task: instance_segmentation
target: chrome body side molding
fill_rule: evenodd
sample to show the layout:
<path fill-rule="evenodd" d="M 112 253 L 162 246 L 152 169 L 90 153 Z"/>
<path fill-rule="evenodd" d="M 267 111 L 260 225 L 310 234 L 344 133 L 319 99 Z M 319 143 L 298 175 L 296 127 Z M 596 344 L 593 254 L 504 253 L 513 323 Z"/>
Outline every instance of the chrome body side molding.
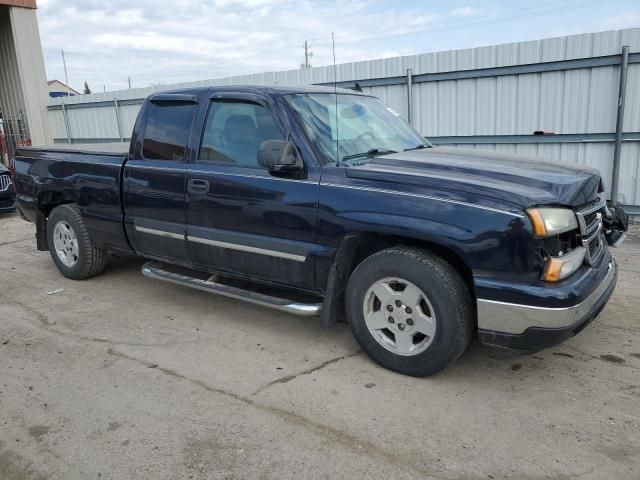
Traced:
<path fill-rule="evenodd" d="M 305 262 L 307 258 L 305 255 L 298 255 L 290 253 L 273 250 L 240 244 L 221 241 L 188 235 L 187 237 L 189 241 L 208 245 L 223 248 L 269 256 L 302 262 Z"/>
<path fill-rule="evenodd" d="M 294 247 L 289 249 L 292 251 L 284 251 L 286 245 L 282 244 L 283 249 L 277 250 L 270 248 L 264 248 L 260 246 L 220 240 L 212 238 L 206 238 L 188 233 L 178 233 L 145 226 L 135 223 L 135 230 L 139 232 L 171 239 L 193 242 L 206 245 L 239 251 L 258 254 L 300 262 L 305 262 L 307 259 L 307 254 L 293 252 L 302 252 L 303 249 Z M 264 246 L 274 245 L 273 242 L 264 241 Z M 240 240 L 247 240 L 240 236 L 236 236 Z M 230 237 L 231 234 L 227 233 L 224 238 Z"/>
<path fill-rule="evenodd" d="M 136 225 L 135 227 L 136 231 L 149 234 L 163 237 L 168 238 L 180 240 L 185 240 L 185 234 L 178 234 L 161 230 L 154 229 L 140 226 Z"/>

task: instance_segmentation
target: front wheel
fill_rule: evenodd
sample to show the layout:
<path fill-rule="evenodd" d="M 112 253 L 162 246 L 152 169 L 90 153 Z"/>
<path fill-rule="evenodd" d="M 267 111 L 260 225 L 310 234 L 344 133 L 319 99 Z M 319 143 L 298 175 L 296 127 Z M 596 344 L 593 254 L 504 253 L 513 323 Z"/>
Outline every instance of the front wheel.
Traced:
<path fill-rule="evenodd" d="M 78 208 L 72 205 L 61 205 L 52 210 L 47 221 L 47 235 L 50 254 L 59 271 L 66 277 L 76 280 L 82 280 L 97 275 L 104 270 L 106 263 L 106 251 L 97 248 L 91 239 Z"/>
<path fill-rule="evenodd" d="M 471 339 L 474 324 L 471 294 L 459 273 L 447 261 L 422 249 L 403 247 L 394 247 L 379 252 L 365 259 L 355 270 L 349 279 L 346 295 L 346 306 L 349 323 L 356 340 L 372 359 L 384 367 L 410 376 L 429 376 L 445 368 L 462 355 Z"/>

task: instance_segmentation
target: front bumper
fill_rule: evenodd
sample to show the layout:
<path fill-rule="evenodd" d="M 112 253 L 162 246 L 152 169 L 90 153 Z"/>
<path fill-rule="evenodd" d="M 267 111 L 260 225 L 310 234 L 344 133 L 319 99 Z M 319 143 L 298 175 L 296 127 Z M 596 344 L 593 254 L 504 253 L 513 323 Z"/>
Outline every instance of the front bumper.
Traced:
<path fill-rule="evenodd" d="M 478 299 L 478 335 L 481 342 L 487 344 L 519 351 L 525 353 L 533 353 L 558 344 L 580 332 L 600 313 L 613 293 L 617 280 L 617 268 L 614 259 L 610 256 L 603 267 L 606 271 L 600 282 L 592 292 L 579 303 L 559 308 L 527 305 L 489 300 Z"/>
<path fill-rule="evenodd" d="M 15 210 L 15 194 L 10 186 L 9 189 L 0 192 L 0 212 L 7 212 Z"/>

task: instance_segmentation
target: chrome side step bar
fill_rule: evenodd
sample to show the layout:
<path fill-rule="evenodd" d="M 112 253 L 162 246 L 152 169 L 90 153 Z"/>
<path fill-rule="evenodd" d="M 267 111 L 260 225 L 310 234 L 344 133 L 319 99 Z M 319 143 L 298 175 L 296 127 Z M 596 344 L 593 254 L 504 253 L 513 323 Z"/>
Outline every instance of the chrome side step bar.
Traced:
<path fill-rule="evenodd" d="M 314 316 L 321 314 L 322 303 L 298 303 L 291 300 L 264 294 L 208 280 L 200 279 L 180 273 L 173 272 L 166 269 L 162 264 L 152 261 L 143 265 L 142 272 L 147 277 L 208 292 L 227 297 L 241 300 L 266 307 L 283 311 L 289 313 L 302 316 Z"/>

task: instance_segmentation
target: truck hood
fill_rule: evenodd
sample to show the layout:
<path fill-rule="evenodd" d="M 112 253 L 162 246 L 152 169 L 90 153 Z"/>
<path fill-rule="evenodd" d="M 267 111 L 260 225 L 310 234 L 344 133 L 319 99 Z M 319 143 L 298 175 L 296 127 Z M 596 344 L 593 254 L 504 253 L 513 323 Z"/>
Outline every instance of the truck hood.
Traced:
<path fill-rule="evenodd" d="M 449 147 L 433 147 L 376 157 L 365 164 L 347 168 L 348 177 L 421 186 L 431 189 L 475 194 L 526 207 L 551 204 L 575 207 L 583 205 L 594 198 L 602 189 L 599 171 L 579 166 L 569 166 L 546 162 L 538 158 Z"/>

